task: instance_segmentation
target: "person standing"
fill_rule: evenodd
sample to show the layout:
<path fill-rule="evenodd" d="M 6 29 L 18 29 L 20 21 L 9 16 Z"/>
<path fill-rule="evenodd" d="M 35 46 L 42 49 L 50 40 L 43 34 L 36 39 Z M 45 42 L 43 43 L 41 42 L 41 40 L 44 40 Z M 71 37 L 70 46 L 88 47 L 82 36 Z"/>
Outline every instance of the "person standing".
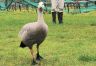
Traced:
<path fill-rule="evenodd" d="M 51 7 L 52 11 L 51 9 L 52 15 L 52 19 L 53 23 L 56 23 L 56 13 L 58 16 L 59 25 L 60 24 L 64 23 L 63 22 L 63 12 L 64 4 L 64 0 L 51 0 Z"/>

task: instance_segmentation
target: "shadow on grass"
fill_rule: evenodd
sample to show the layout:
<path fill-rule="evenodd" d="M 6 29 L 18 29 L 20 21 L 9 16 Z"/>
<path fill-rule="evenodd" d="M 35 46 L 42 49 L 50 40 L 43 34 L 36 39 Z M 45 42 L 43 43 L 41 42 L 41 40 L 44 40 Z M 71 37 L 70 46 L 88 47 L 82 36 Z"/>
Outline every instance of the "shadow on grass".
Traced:
<path fill-rule="evenodd" d="M 32 64 L 29 66 L 55 66 L 55 63 L 58 63 L 58 60 L 56 59 L 43 59 L 39 61 L 38 61 L 36 65 L 32 65 Z"/>
<path fill-rule="evenodd" d="M 48 60 L 44 59 L 36 62 L 38 63 L 34 65 L 32 65 L 32 63 L 29 65 L 32 66 L 46 66 L 47 62 L 47 61 Z"/>
<path fill-rule="evenodd" d="M 92 23 L 92 24 L 89 25 L 91 26 L 96 26 L 96 23 Z"/>
<path fill-rule="evenodd" d="M 83 55 L 79 57 L 79 61 L 89 62 L 94 61 L 92 62 L 96 61 L 96 57 L 93 56 Z"/>

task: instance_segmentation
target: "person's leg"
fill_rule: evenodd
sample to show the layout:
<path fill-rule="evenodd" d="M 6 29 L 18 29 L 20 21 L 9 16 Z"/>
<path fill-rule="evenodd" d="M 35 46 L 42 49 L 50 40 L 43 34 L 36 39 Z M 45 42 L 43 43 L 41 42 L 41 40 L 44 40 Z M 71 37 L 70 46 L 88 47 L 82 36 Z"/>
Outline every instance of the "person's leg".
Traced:
<path fill-rule="evenodd" d="M 95 4 L 96 6 L 96 2 L 95 0 Z"/>
<path fill-rule="evenodd" d="M 56 12 L 52 12 L 52 19 L 53 23 L 56 23 Z"/>
<path fill-rule="evenodd" d="M 58 12 L 58 18 L 59 24 L 62 24 L 63 22 L 63 12 Z"/>

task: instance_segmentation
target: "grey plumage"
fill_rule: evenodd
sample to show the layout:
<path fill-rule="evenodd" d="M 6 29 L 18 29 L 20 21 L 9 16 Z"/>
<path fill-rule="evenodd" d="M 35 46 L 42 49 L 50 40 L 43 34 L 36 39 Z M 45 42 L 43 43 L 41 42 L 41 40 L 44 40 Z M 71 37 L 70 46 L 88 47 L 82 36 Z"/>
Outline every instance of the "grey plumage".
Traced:
<path fill-rule="evenodd" d="M 27 23 L 29 24 L 24 25 L 19 33 L 19 34 L 21 38 L 21 45 L 19 46 L 23 47 L 27 47 L 25 46 L 29 47 L 29 48 L 31 51 L 32 57 L 33 55 L 32 46 L 35 44 L 37 44 L 37 59 L 40 59 L 42 57 L 39 55 L 39 51 L 38 48 L 39 50 L 39 45 L 43 42 L 47 35 L 48 30 L 48 26 L 47 25 L 44 21 L 43 16 L 43 10 L 42 10 L 44 5 L 43 2 L 40 2 L 38 6 L 38 10 L 37 8 L 38 14 L 38 18 L 37 22 Z M 35 60 L 34 61 L 34 56 L 33 59 L 33 64 Z"/>
<path fill-rule="evenodd" d="M 35 22 L 33 23 L 29 23 L 25 25 L 24 26 L 21 30 L 20 33 L 21 38 L 25 45 L 29 47 L 32 47 L 33 44 L 41 44 L 43 40 L 44 40 L 47 35 L 47 29 L 48 31 L 47 26 L 45 23 L 39 22 Z"/>
<path fill-rule="evenodd" d="M 26 46 L 30 47 L 34 44 L 41 44 L 43 40 L 44 40 L 47 35 L 48 28 L 46 23 L 44 21 L 42 13 L 38 12 L 38 18 L 37 22 L 29 23 L 23 26 L 23 27 L 19 33 L 20 36 L 22 40 Z"/>

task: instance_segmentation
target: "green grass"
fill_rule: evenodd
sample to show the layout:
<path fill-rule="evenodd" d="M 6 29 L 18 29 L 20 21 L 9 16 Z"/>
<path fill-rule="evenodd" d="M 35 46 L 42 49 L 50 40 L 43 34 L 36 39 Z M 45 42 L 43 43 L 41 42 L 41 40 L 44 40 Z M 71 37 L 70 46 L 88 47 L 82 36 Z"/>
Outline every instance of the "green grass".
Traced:
<path fill-rule="evenodd" d="M 42 44 L 40 47 L 40 53 L 44 58 L 40 63 L 38 66 L 95 66 L 96 64 L 96 13 L 94 10 L 94 12 L 79 14 L 71 15 L 73 14 L 64 14 L 64 23 L 63 25 L 59 25 L 57 21 L 57 24 L 52 24 L 51 14 L 45 14 L 44 16 L 45 20 L 48 25 L 49 29 L 48 35 L 46 39 Z M 13 11 L 8 12 L 4 11 L 5 12 L 0 12 L 0 66 L 31 66 L 31 56 L 30 52 L 28 48 L 23 49 L 19 47 L 20 42 L 20 38 L 18 37 L 18 33 L 22 26 L 27 23 L 29 22 L 33 22 L 37 20 L 37 15 L 34 11 L 26 12 L 28 11 L 18 12 L 20 11 L 12 12 Z M 36 51 L 35 47 L 34 45 L 34 50 Z"/>

